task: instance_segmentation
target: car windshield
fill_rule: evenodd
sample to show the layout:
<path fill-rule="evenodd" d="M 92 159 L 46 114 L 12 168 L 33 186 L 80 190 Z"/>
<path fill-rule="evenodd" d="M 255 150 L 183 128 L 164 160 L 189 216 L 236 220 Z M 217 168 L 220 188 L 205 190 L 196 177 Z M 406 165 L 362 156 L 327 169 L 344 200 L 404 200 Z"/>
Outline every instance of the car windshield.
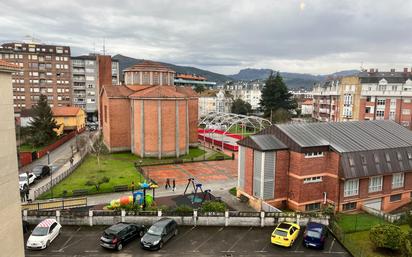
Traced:
<path fill-rule="evenodd" d="M 307 232 L 307 236 L 313 238 L 320 238 L 321 236 L 321 235 L 318 231 L 308 230 Z"/>
<path fill-rule="evenodd" d="M 32 235 L 33 236 L 43 236 L 47 235 L 48 231 L 48 227 L 37 227 L 33 230 Z"/>
<path fill-rule="evenodd" d="M 27 177 L 25 176 L 19 176 L 19 181 L 23 181 L 21 182 L 27 181 Z"/>
<path fill-rule="evenodd" d="M 155 226 L 151 226 L 148 231 L 148 234 L 159 236 L 160 236 L 163 230 L 163 228 L 161 227 Z"/>
<path fill-rule="evenodd" d="M 274 233 L 274 234 L 282 237 L 286 237 L 287 236 L 287 232 L 285 231 L 276 229 Z"/>

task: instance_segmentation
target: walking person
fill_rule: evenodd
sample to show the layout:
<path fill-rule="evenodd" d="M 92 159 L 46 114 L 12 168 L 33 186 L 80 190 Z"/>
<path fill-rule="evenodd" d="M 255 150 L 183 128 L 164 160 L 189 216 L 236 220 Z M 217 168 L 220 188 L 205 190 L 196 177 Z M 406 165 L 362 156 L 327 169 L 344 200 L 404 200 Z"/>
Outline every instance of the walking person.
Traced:
<path fill-rule="evenodd" d="M 74 160 L 72 156 L 70 159 L 70 166 L 74 166 L 73 165 Z"/>
<path fill-rule="evenodd" d="M 166 190 L 170 188 L 170 180 L 168 177 L 166 180 L 165 188 Z"/>
<path fill-rule="evenodd" d="M 28 187 L 25 191 L 25 197 L 27 202 L 32 202 L 28 200 L 30 200 L 29 197 L 29 191 Z"/>
<path fill-rule="evenodd" d="M 175 191 L 176 189 L 176 182 L 174 178 L 173 177 L 172 183 L 172 187 L 173 185 L 172 190 Z"/>

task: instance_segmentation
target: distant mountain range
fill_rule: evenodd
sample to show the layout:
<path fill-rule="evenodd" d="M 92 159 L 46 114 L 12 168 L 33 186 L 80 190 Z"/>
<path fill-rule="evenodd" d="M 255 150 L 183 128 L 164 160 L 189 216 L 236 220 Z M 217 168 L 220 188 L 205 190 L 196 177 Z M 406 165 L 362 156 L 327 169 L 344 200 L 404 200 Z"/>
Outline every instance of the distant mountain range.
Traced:
<path fill-rule="evenodd" d="M 270 69 L 255 69 L 249 68 L 240 70 L 239 73 L 232 75 L 225 75 L 189 66 L 181 66 L 168 63 L 159 62 L 179 73 L 194 74 L 206 77 L 210 81 L 221 83 L 232 80 L 263 80 L 267 78 L 272 70 Z M 326 75 L 317 75 L 298 73 L 280 72 L 286 84 L 290 88 L 311 88 L 315 82 L 316 83 L 323 81 L 327 78 L 333 76 L 345 76 L 357 74 L 360 70 L 348 70 Z M 143 59 L 138 59 L 118 54 L 112 57 L 119 61 L 119 66 L 121 73 L 121 80 L 123 80 L 123 76 L 122 71 L 127 68 L 144 61 Z"/>
<path fill-rule="evenodd" d="M 360 72 L 359 70 L 345 70 L 347 71 L 342 71 L 331 74 L 323 75 L 316 75 L 301 73 L 280 72 L 281 75 L 289 88 L 311 88 L 314 83 L 318 83 L 324 81 L 326 78 L 331 77 L 345 76 L 352 75 L 356 74 Z M 237 80 L 255 80 L 259 79 L 263 80 L 267 78 L 270 74 L 274 70 L 268 69 L 258 69 L 246 68 L 248 69 L 243 69 L 239 71 L 239 73 L 233 75 L 229 75 L 232 79 Z"/>

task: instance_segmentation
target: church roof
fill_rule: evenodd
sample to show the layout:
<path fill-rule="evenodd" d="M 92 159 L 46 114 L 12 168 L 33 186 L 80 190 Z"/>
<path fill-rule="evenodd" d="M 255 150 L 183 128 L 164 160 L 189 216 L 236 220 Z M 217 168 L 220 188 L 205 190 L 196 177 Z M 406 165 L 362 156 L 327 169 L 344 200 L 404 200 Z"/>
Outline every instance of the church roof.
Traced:
<path fill-rule="evenodd" d="M 129 98 L 183 98 L 188 97 L 184 94 L 180 93 L 176 91 L 176 87 L 170 86 L 163 86 L 157 85 L 159 86 L 155 86 L 142 90 L 138 91 L 129 96 L 131 97 Z"/>
<path fill-rule="evenodd" d="M 147 60 L 143 60 L 145 61 L 136 64 L 131 67 L 125 69 L 124 72 L 133 71 L 147 71 L 166 72 L 174 72 L 175 74 L 175 71 L 164 65 L 160 63 L 152 61 Z"/>

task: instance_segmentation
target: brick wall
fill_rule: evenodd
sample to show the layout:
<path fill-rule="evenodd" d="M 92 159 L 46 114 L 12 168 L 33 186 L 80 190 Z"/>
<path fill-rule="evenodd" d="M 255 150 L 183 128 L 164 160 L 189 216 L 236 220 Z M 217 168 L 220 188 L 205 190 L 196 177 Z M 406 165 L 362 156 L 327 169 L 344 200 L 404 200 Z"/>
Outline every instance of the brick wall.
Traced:
<path fill-rule="evenodd" d="M 189 132 L 190 130 L 189 137 L 189 141 L 191 145 L 197 145 L 198 141 L 198 99 L 196 98 L 194 98 L 189 99 L 189 107 L 188 105 L 189 112 Z"/>
<path fill-rule="evenodd" d="M 244 190 L 247 194 L 252 195 L 253 193 L 253 157 L 254 159 L 253 149 L 246 147 L 245 148 L 245 184 L 244 182 L 245 187 Z"/>
<path fill-rule="evenodd" d="M 164 101 L 162 104 L 162 128 L 163 126 L 162 135 L 162 142 L 163 152 L 166 154 L 171 153 L 175 153 L 176 149 L 175 141 L 176 127 L 176 108 L 175 104 L 176 104 L 174 100 L 167 100 L 169 101 Z"/>
<path fill-rule="evenodd" d="M 289 153 L 286 149 L 282 151 L 277 151 L 276 153 L 276 157 L 275 178 L 275 199 L 284 198 L 288 197 L 287 196 L 288 188 L 287 182 L 288 182 L 287 178 L 289 166 Z"/>
<path fill-rule="evenodd" d="M 112 151 L 121 150 L 125 150 L 130 149 L 131 144 L 130 139 L 131 139 L 130 130 L 130 99 L 113 98 L 108 100 L 107 115 L 107 123 L 110 140 L 106 142 L 108 142 L 110 147 Z M 103 133 L 107 133 L 107 129 L 103 129 Z"/>

